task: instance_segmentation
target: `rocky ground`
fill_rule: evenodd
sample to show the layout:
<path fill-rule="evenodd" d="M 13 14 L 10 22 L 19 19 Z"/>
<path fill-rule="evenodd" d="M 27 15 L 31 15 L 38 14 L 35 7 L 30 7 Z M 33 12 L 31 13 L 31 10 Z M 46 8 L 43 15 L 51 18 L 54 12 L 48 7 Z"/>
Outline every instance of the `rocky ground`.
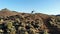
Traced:
<path fill-rule="evenodd" d="M 27 13 L 20 13 L 13 11 L 11 11 L 6 9 L 2 9 L 1 11 L 0 9 L 0 34 L 60 34 L 60 16 L 56 15 L 58 16 L 54 15 L 48 15 L 40 13 L 31 14 Z"/>

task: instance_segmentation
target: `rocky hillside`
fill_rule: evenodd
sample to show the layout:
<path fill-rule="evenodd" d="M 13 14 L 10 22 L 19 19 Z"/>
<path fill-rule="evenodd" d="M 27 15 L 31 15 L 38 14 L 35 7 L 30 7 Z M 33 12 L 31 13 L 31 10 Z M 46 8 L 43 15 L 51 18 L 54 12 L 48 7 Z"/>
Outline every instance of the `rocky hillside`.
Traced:
<path fill-rule="evenodd" d="M 60 16 L 54 16 L 56 15 L 51 16 L 53 15 L 48 15 L 40 13 L 31 14 L 27 13 L 20 13 L 13 11 L 11 11 L 5 8 L 5 9 L 0 10 L 0 34 L 60 34 Z"/>

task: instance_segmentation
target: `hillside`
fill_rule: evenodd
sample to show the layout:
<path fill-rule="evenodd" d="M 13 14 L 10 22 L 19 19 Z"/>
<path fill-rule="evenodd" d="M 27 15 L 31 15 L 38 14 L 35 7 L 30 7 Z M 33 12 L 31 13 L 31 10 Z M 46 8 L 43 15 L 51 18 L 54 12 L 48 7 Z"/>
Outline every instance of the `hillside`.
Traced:
<path fill-rule="evenodd" d="M 10 16 L 18 14 L 17 13 L 9 10 L 6 8 L 1 10 L 0 11 L 0 16 Z"/>
<path fill-rule="evenodd" d="M 3 32 L 0 34 L 4 34 L 2 33 L 7 34 L 60 34 L 60 16 L 57 16 L 53 15 L 55 16 L 49 15 L 48 15 L 40 13 L 31 14 L 27 13 L 20 13 L 13 11 L 11 11 L 5 8 L 5 9 L 0 10 L 0 32 Z"/>

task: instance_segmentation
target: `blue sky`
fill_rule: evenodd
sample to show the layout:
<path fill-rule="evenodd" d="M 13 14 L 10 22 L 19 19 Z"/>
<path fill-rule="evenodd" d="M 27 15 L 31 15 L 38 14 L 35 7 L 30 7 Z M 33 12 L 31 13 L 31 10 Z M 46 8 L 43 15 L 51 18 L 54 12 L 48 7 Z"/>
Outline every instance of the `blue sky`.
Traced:
<path fill-rule="evenodd" d="M 20 12 L 24 12 L 29 13 L 33 10 L 36 12 L 34 13 L 39 13 L 52 14 L 60 14 L 60 0 L 0 0 L 0 9 L 7 8 L 11 10 L 14 10 Z"/>

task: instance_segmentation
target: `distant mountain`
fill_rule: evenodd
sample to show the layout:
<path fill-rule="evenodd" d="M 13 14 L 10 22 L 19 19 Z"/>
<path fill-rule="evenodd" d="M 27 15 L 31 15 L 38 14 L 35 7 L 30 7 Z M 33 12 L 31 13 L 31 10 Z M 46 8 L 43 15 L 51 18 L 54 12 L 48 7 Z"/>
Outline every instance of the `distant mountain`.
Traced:
<path fill-rule="evenodd" d="M 55 16 L 60 16 L 60 14 L 59 14 Z"/>

